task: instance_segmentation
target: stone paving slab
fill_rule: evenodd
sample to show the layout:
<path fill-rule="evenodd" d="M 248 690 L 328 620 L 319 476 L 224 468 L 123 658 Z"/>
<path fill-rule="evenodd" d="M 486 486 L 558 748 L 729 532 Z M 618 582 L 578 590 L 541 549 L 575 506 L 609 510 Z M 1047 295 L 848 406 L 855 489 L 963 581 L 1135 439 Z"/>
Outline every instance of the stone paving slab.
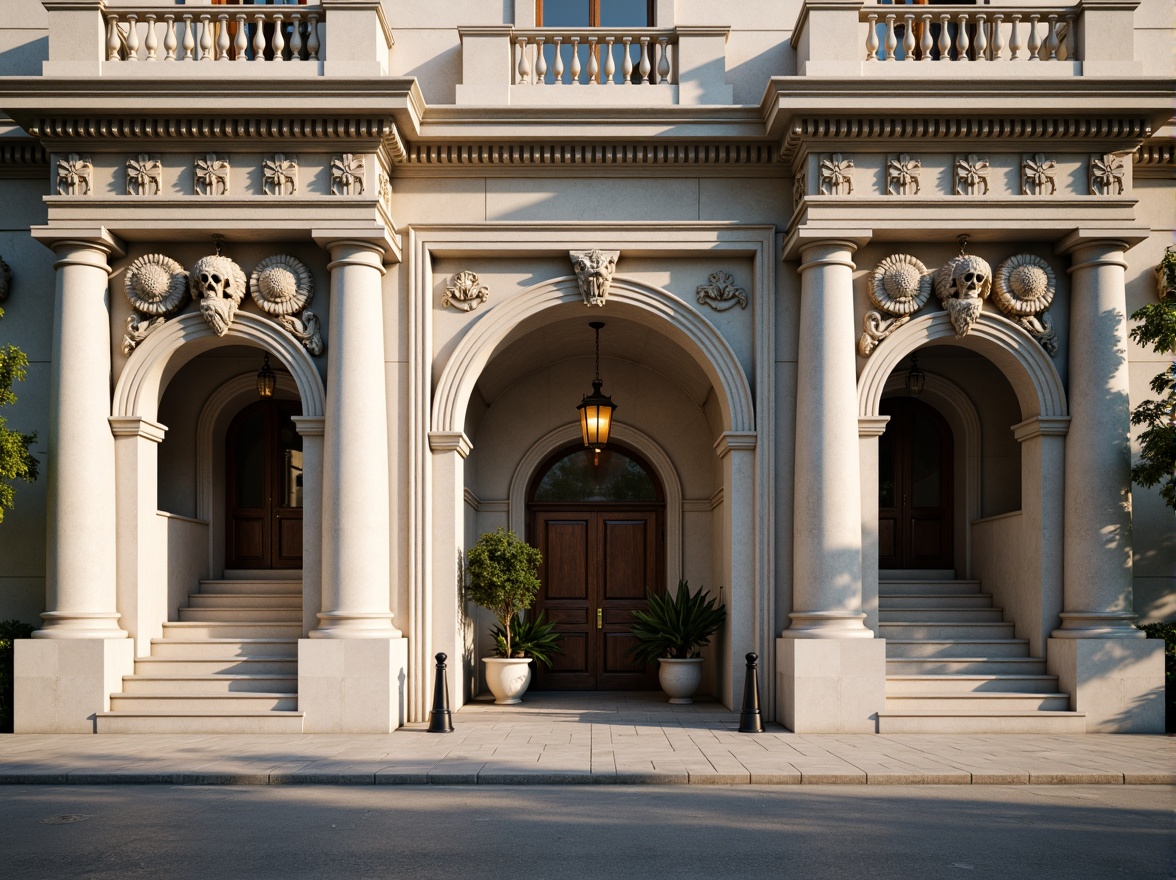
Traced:
<path fill-rule="evenodd" d="M 237 736 L 224 734 L 60 735 L 0 735 L 0 784 L 333 785 L 567 785 L 571 784 L 746 785 L 862 784 L 873 785 L 1006 785 L 1095 784 L 1176 785 L 1176 736 L 982 734 L 798 735 L 770 722 L 763 734 L 739 734 L 737 715 L 712 702 L 670 707 L 658 694 L 529 694 L 523 706 L 505 707 L 476 703 L 455 712 L 455 732 L 429 735 L 426 724 L 413 724 L 389 734 L 337 735 L 290 734 Z"/>

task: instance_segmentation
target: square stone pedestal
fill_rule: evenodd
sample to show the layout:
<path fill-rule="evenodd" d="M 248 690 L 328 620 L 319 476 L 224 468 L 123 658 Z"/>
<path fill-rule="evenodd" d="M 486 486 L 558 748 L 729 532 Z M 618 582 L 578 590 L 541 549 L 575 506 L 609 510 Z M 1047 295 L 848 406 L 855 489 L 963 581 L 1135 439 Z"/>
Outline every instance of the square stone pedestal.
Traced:
<path fill-rule="evenodd" d="M 796 733 L 872 733 L 877 731 L 877 714 L 885 705 L 885 641 L 877 639 L 806 639 L 778 638 L 777 643 L 777 689 L 778 721 Z"/>
<path fill-rule="evenodd" d="M 298 708 L 305 713 L 303 730 L 308 733 L 388 733 L 403 725 L 406 717 L 407 639 L 300 639 L 298 649 Z"/>
<path fill-rule="evenodd" d="M 110 710 L 110 694 L 123 691 L 122 677 L 134 672 L 134 640 L 125 639 L 17 639 L 14 645 L 14 729 L 16 733 L 95 733 L 95 714 Z"/>
<path fill-rule="evenodd" d="M 1086 714 L 1086 732 L 1091 733 L 1163 733 L 1165 725 L 1165 693 L 1164 644 L 1162 640 L 1140 639 L 1087 639 L 1049 638 L 1047 645 L 1047 665 L 1049 672 L 1059 677 L 1059 690 L 1071 695 L 1072 710 Z"/>

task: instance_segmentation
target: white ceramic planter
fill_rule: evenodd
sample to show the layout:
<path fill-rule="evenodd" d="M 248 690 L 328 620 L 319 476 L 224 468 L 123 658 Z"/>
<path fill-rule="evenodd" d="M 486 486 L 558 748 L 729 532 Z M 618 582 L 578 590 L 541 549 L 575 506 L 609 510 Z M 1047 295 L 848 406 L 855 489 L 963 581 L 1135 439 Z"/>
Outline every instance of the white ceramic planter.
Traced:
<path fill-rule="evenodd" d="M 484 658 L 487 685 L 494 696 L 496 704 L 517 704 L 522 702 L 521 697 L 529 685 L 531 678 L 531 658 Z"/>
<path fill-rule="evenodd" d="M 668 697 L 671 704 L 690 704 L 701 683 L 703 658 L 677 659 L 659 658 L 659 684 Z"/>

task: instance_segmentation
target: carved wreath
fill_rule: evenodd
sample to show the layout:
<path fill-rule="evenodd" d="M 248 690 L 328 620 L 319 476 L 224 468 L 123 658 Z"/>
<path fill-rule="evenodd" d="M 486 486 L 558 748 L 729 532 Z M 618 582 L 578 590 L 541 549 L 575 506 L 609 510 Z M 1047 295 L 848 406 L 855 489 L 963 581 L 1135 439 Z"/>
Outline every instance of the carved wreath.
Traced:
<path fill-rule="evenodd" d="M 724 311 L 738 305 L 741 309 L 746 308 L 748 299 L 745 291 L 735 285 L 732 276 L 723 270 L 708 275 L 709 284 L 697 286 L 696 292 L 699 304 L 706 304 L 718 311 Z"/>
<path fill-rule="evenodd" d="M 442 307 L 453 307 L 468 312 L 473 311 L 480 304 L 488 301 L 489 295 L 488 289 L 479 283 L 479 277 L 476 273 L 467 270 L 458 273 L 453 279 L 453 283 L 446 287 L 446 291 L 442 298 Z"/>

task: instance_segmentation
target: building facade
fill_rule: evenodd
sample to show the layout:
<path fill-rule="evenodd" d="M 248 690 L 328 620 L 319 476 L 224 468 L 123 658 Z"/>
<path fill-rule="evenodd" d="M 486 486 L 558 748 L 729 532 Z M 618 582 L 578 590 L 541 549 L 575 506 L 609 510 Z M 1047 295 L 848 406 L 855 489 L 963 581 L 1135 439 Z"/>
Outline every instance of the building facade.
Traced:
<path fill-rule="evenodd" d="M 1176 615 L 1174 519 L 1154 492 L 1130 487 L 1130 413 L 1166 362 L 1128 340 L 1128 314 L 1158 297 L 1155 270 L 1173 236 L 1173 150 L 1170 5 L 1161 0 L 889 5 L 850 0 L 747 0 L 718 7 L 693 0 L 453 2 L 322 0 L 316 5 L 102 0 L 7 0 L 0 63 L 0 183 L 6 207 L 0 250 L 12 272 L 0 337 L 23 346 L 33 363 L 9 425 L 39 431 L 44 480 L 24 488 L 0 531 L 0 616 L 42 621 L 34 638 L 16 644 L 17 731 L 384 731 L 429 717 L 436 655 L 444 652 L 454 708 L 480 695 L 490 619 L 463 599 L 462 553 L 483 532 L 507 526 L 545 551 L 541 607 L 560 623 L 565 653 L 535 687 L 598 690 L 652 685 L 626 658 L 628 611 L 683 578 L 722 600 L 728 623 L 706 652 L 706 688 L 729 707 L 740 697 L 746 653 L 757 652 L 768 713 L 797 732 L 1162 731 L 1163 649 L 1133 625 Z M 585 451 L 576 408 L 595 377 L 618 406 L 609 444 Z M 258 373 L 270 370 L 273 395 L 259 398 Z"/>

